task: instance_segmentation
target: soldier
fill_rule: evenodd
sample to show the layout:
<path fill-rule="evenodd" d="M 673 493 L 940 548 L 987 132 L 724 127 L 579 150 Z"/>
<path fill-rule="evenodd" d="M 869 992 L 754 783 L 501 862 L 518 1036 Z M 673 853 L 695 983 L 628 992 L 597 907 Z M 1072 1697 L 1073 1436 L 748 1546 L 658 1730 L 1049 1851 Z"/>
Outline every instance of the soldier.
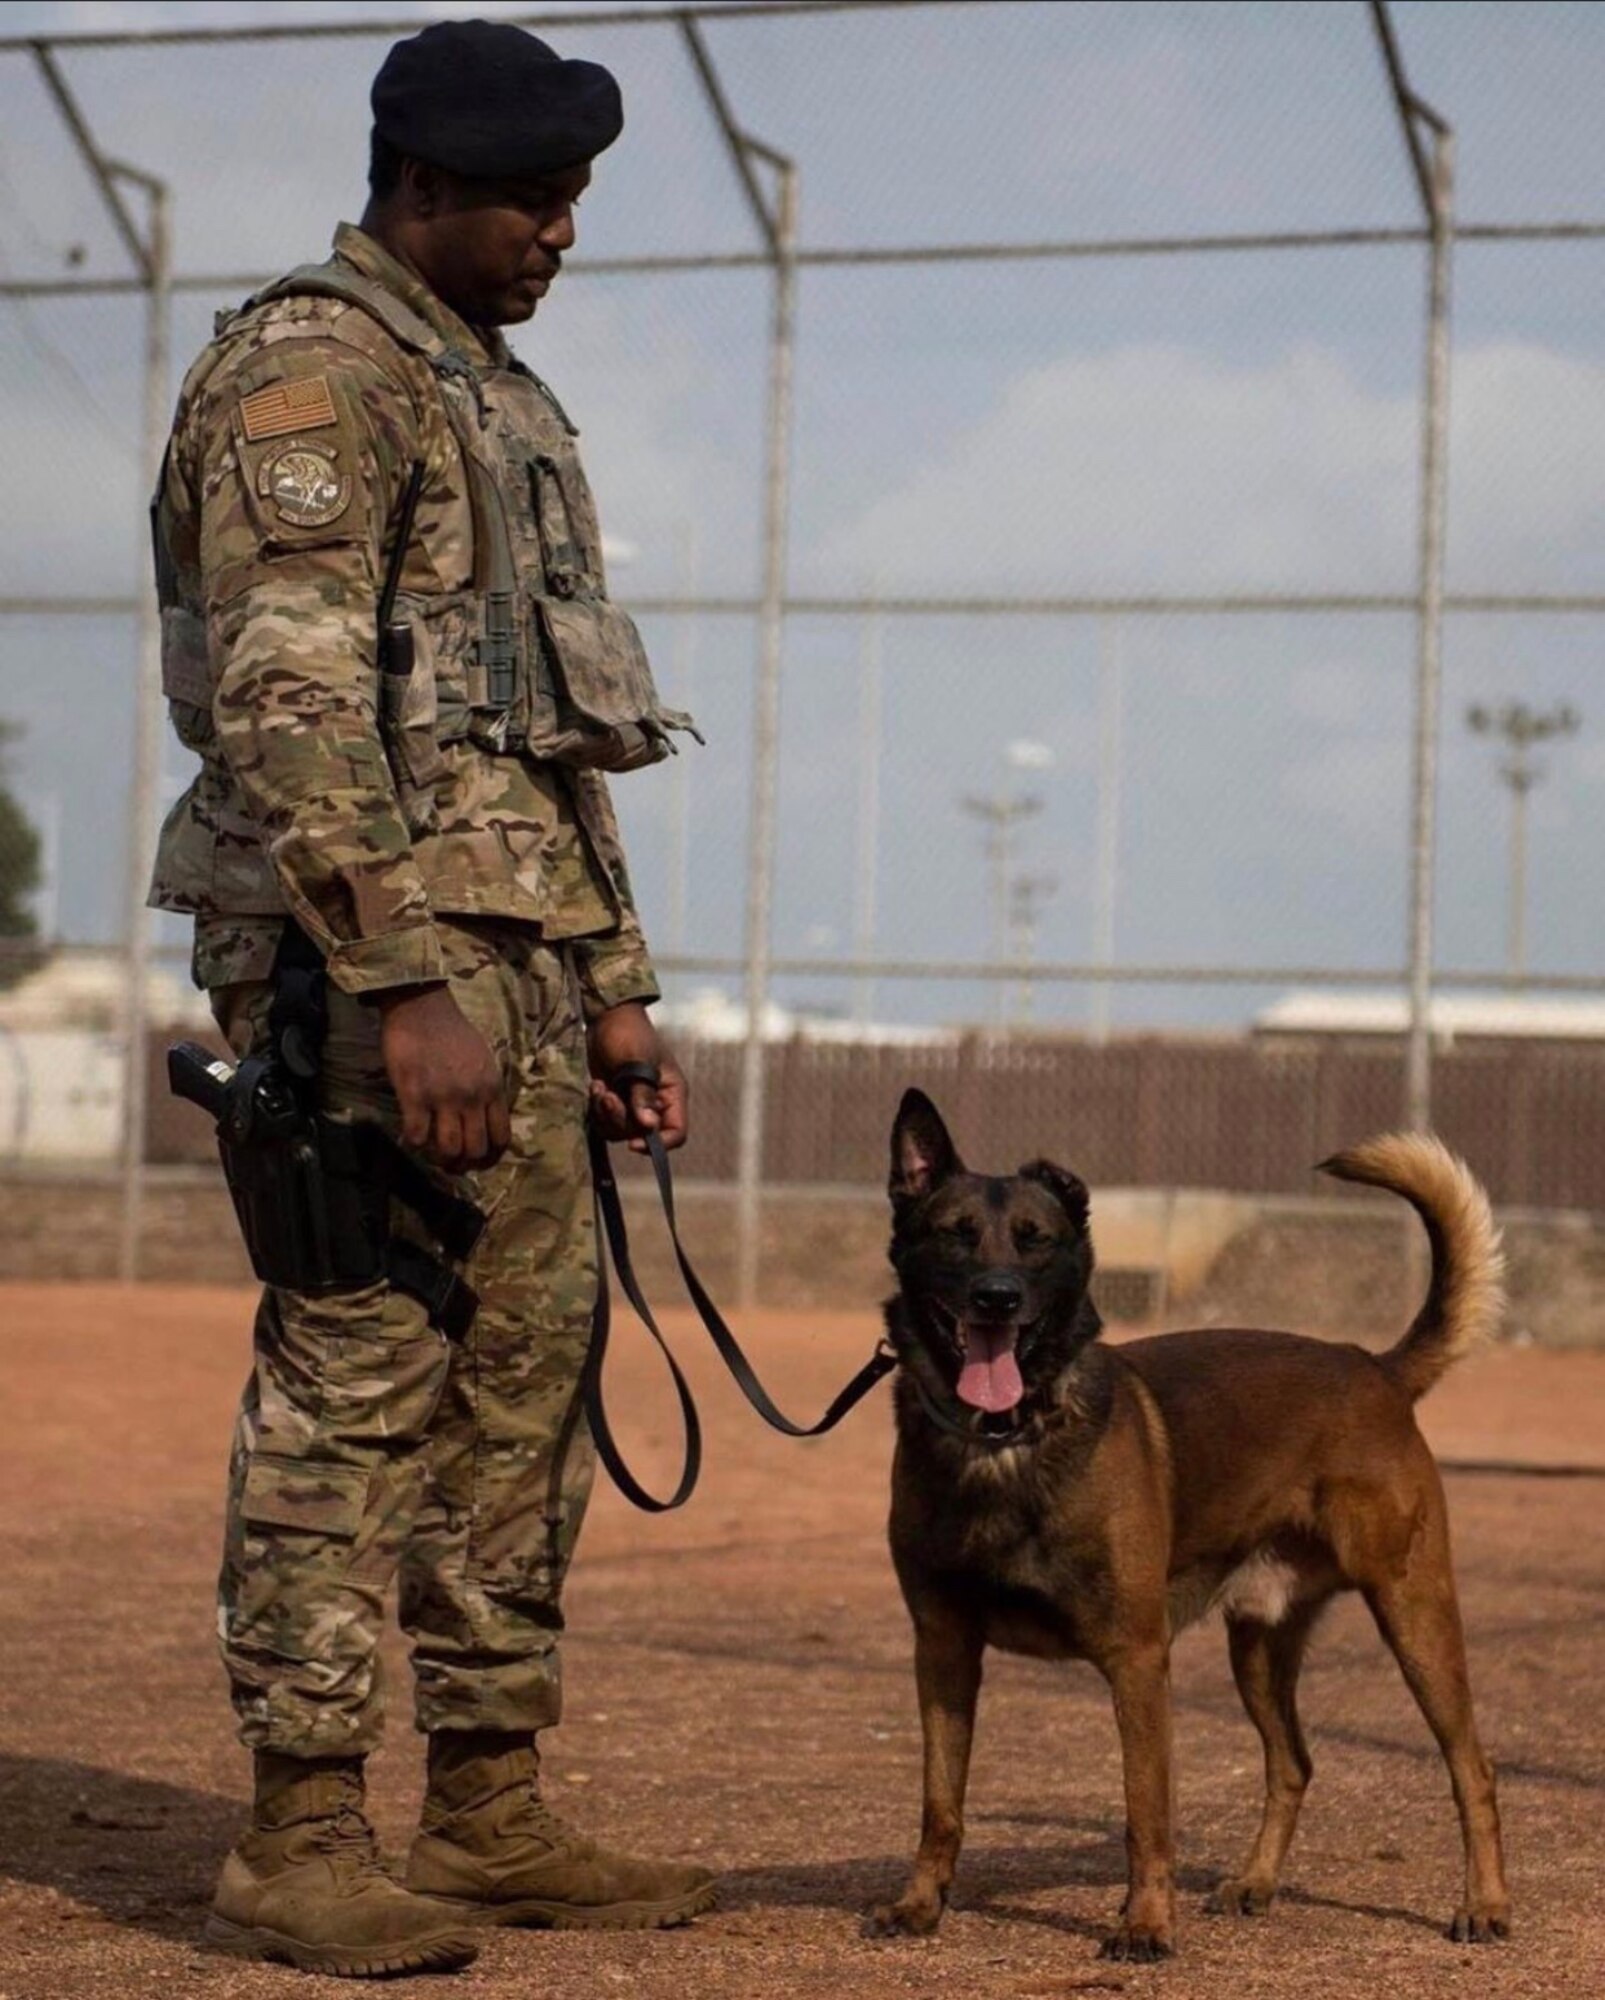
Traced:
<path fill-rule="evenodd" d="M 360 227 L 341 226 L 330 262 L 297 271 L 226 316 L 183 386 L 155 512 L 166 696 L 200 772 L 163 827 L 152 902 L 195 915 L 194 971 L 237 1053 L 262 1047 L 287 965 L 321 962 L 327 998 L 317 1097 L 327 1118 L 381 1122 L 489 1218 L 460 1273 L 418 1232 L 388 1281 L 324 1296 L 273 1286 L 264 1293 L 231 1465 L 220 1608 L 221 1645 L 256 1784 L 251 1824 L 224 1865 L 207 1935 L 226 1950 L 354 1976 L 465 1964 L 474 1922 L 625 1928 L 678 1924 L 713 1905 L 710 1873 L 604 1851 L 541 1802 L 535 1733 L 558 1721 L 562 1584 L 586 1505 L 594 1459 L 578 1396 L 597 1278 L 584 1123 L 589 1112 L 611 1139 L 685 1140 L 687 1093 L 646 1012 L 657 993 L 602 772 L 652 763 L 684 720 L 660 708 L 634 626 L 607 598 L 596 515 L 564 409 L 496 331 L 533 315 L 575 239 L 574 207 L 623 121 L 615 79 L 505 23 L 437 24 L 392 48 L 374 84 L 371 196 Z M 417 1724 L 428 1736 L 427 1798 L 402 1885 L 383 1872 L 363 1805 L 363 1767 L 381 1732 L 377 1642 L 391 1576 L 412 1646 Z M 466 1338 L 443 1336 L 437 1283 L 461 1276 L 480 1301 Z M 660 1085 L 606 1086 L 625 1063 L 658 1068 Z M 376 626 L 388 571 L 397 582 L 385 646 Z"/>

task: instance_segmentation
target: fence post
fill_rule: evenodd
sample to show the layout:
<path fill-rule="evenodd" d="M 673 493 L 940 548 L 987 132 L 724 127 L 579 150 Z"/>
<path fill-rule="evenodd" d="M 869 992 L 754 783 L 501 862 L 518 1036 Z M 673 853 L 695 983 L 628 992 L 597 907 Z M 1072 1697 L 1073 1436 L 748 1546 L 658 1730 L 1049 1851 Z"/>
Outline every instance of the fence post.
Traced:
<path fill-rule="evenodd" d="M 1434 131 L 1431 164 L 1430 256 L 1426 373 L 1423 419 L 1418 634 L 1412 791 L 1412 860 L 1409 933 L 1409 1020 L 1406 1067 L 1405 1116 L 1410 1127 L 1425 1129 L 1431 1122 L 1431 1025 L 1436 828 L 1446 516 L 1448 408 L 1450 364 L 1449 309 L 1453 230 L 1453 134 L 1446 129 Z"/>
<path fill-rule="evenodd" d="M 758 1290 L 763 1160 L 765 1021 L 771 979 L 773 894 L 776 853 L 781 659 L 783 642 L 795 310 L 797 174 L 793 163 L 777 159 L 778 193 L 775 234 L 765 518 L 765 549 L 758 680 L 755 688 L 745 952 L 746 1035 L 743 1047 L 738 1118 L 737 1301 L 743 1308 L 756 1304 Z"/>
<path fill-rule="evenodd" d="M 147 585 L 140 598 L 138 667 L 135 691 L 134 765 L 131 775 L 127 844 L 126 979 L 124 1001 L 124 1112 L 118 1276 L 128 1282 L 138 1277 L 143 1217 L 149 1073 L 148 998 L 154 916 L 147 906 L 162 755 L 161 630 L 154 588 Z M 171 264 L 167 188 L 159 181 L 139 175 L 149 200 L 143 424 L 141 467 L 147 493 L 159 479 L 167 429 L 171 306 Z"/>

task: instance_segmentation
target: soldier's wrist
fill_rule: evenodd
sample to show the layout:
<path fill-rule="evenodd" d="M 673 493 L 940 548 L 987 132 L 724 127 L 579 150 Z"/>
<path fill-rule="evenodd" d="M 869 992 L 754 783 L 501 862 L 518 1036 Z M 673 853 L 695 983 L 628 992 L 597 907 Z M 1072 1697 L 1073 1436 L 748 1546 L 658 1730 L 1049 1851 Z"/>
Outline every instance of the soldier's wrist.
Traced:
<path fill-rule="evenodd" d="M 399 1012 L 434 1013 L 442 1001 L 449 1003 L 449 987 L 445 981 L 432 981 L 371 990 L 362 995 L 364 1001 L 376 1007 L 387 1020 Z"/>

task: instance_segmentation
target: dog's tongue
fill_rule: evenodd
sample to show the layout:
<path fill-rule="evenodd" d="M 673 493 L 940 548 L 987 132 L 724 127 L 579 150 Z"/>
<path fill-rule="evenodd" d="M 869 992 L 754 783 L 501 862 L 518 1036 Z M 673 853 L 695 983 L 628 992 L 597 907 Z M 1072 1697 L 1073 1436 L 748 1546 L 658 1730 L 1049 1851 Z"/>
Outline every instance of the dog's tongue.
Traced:
<path fill-rule="evenodd" d="M 1014 1350 L 1015 1330 L 1011 1327 L 991 1329 L 971 1324 L 966 1327 L 966 1354 L 956 1386 L 958 1396 L 969 1405 L 989 1414 L 1001 1414 L 1012 1409 L 1023 1399 L 1023 1384 Z"/>

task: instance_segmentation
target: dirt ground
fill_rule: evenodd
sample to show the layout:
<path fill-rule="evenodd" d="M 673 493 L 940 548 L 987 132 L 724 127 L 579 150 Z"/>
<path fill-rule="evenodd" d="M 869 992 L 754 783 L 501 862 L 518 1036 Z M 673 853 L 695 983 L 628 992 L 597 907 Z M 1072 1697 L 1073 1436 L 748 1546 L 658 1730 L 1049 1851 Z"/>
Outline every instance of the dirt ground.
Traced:
<path fill-rule="evenodd" d="M 882 1540 L 890 1434 L 884 1390 L 831 1439 L 799 1446 L 764 1432 L 675 1321 L 679 1347 L 694 1358 L 710 1437 L 705 1485 L 684 1515 L 649 1521 L 601 1491 L 571 1584 L 567 1722 L 547 1743 L 553 1802 L 606 1838 L 706 1857 L 725 1872 L 721 1911 L 680 1933 L 610 1937 L 491 1932 L 474 1968 L 407 1989 L 455 1996 L 749 2000 L 788 1997 L 1167 1995 L 1171 2000 L 1580 1995 L 1600 1992 L 1605 1953 L 1605 1681 L 1605 1481 L 1451 1475 L 1448 1481 L 1482 1731 L 1499 1765 L 1518 1931 L 1505 1947 L 1457 1948 L 1440 1935 L 1455 1898 L 1459 1849 L 1445 1776 L 1426 1729 L 1360 1608 L 1345 1603 L 1322 1629 L 1305 1676 L 1303 1705 L 1318 1770 L 1282 1900 L 1263 1920 L 1206 1919 L 1198 1907 L 1212 1880 L 1238 1861 L 1256 1821 L 1259 1751 L 1233 1694 L 1218 1622 L 1193 1630 L 1177 1648 L 1181 1956 L 1151 1970 L 1100 1964 L 1096 1940 L 1118 1904 L 1122 1854 L 1117 1748 L 1106 1695 L 1090 1671 L 996 1657 L 989 1668 L 955 1908 L 935 1943 L 865 1941 L 858 1912 L 899 1884 L 918 1828 L 918 1739 L 907 1631 Z M 248 1295 L 217 1289 L 0 1286 L 0 1524 L 0 2000 L 349 1993 L 351 1986 L 207 1956 L 195 1942 L 214 1875 L 240 1816 L 246 1784 L 209 1635 L 223 1455 L 246 1350 Z M 1423 1408 L 1434 1446 L 1448 1455 L 1605 1463 L 1605 1355 L 1523 1349 L 1468 1363 Z M 871 1347 L 867 1316 L 772 1314 L 744 1328 L 777 1395 L 810 1415 Z M 620 1331 L 611 1388 L 622 1438 L 666 1482 L 670 1407 L 632 1329 Z M 390 1746 L 375 1763 L 376 1815 L 390 1844 L 404 1843 L 420 1777 L 397 1653 Z"/>

